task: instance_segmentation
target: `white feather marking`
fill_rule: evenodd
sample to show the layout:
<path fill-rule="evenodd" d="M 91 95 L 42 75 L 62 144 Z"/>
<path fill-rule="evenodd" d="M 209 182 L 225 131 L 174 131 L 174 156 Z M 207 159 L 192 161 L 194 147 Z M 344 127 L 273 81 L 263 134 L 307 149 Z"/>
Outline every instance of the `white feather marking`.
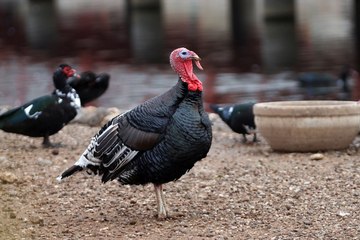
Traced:
<path fill-rule="evenodd" d="M 89 165 L 99 165 L 99 164 L 93 161 L 88 160 L 85 156 L 85 153 L 81 155 L 79 159 L 74 165 L 80 166 L 84 168 L 85 168 Z"/>
<path fill-rule="evenodd" d="M 67 93 L 65 93 L 61 91 L 58 89 L 56 89 L 54 93 L 60 97 L 65 97 L 67 98 L 72 102 L 69 104 L 77 109 L 80 109 L 81 107 L 81 102 L 80 98 L 75 89 L 70 89 L 72 90 Z M 59 100 L 58 102 L 60 103 L 63 102 Z"/>
<path fill-rule="evenodd" d="M 81 107 L 81 102 L 80 98 L 75 89 L 72 89 L 71 91 L 67 93 L 67 99 L 68 97 L 71 101 L 70 105 L 76 108 L 76 109 L 80 109 Z"/>
<path fill-rule="evenodd" d="M 94 146 L 96 143 L 96 139 L 94 138 L 93 137 L 89 145 L 82 155 L 81 155 L 79 159 L 74 165 L 77 165 L 85 168 L 86 167 L 89 165 L 100 165 L 101 160 L 98 159 L 93 156 Z"/>
<path fill-rule="evenodd" d="M 30 118 L 37 119 L 38 117 L 38 116 L 42 113 L 38 111 L 33 114 L 30 114 L 31 109 L 33 108 L 33 104 L 30 105 L 24 109 L 24 111 L 28 118 Z"/>

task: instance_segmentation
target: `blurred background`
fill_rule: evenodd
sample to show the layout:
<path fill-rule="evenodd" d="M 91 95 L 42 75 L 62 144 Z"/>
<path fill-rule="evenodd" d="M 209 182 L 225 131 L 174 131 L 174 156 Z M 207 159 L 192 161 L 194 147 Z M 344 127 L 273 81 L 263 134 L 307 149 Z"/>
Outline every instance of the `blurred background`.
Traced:
<path fill-rule="evenodd" d="M 359 27 L 360 5 L 358 0 L 222 0 L 108 0 L 104 1 L 92 0 L 0 0 L 0 105 L 18 105 L 39 96 L 50 93 L 53 89 L 52 73 L 61 62 L 73 65 L 79 72 L 87 70 L 111 73 L 110 87 L 107 92 L 92 104 L 97 106 L 129 108 L 165 91 L 177 82 L 177 77 L 170 67 L 168 61 L 169 54 L 173 49 L 183 46 L 195 51 L 202 59 L 203 72 L 196 70 L 197 75 L 205 84 L 205 103 L 232 103 L 252 100 L 259 101 L 318 99 L 329 99 L 358 100 L 360 96 L 360 83 L 355 70 L 359 70 L 359 51 L 360 32 Z"/>

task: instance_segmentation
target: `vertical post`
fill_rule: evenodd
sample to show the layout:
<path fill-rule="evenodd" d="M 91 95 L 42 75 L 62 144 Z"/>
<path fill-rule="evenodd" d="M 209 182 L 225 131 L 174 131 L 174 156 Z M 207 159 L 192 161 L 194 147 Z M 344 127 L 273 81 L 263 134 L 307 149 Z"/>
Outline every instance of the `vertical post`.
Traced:
<path fill-rule="evenodd" d="M 265 6 L 264 11 L 265 19 L 290 19 L 294 17 L 294 0 L 265 0 L 264 2 Z"/>
<path fill-rule="evenodd" d="M 39 49 L 51 49 L 55 45 L 57 37 L 56 18 L 55 4 L 53 0 L 45 1 L 38 1 L 28 0 L 25 4 L 25 17 L 26 21 L 24 21 L 25 25 L 25 31 L 28 44 L 34 48 Z"/>
<path fill-rule="evenodd" d="M 273 72 L 287 70 L 293 68 L 296 62 L 297 52 L 297 47 L 295 21 L 295 9 L 294 0 L 265 0 L 263 29 L 262 53 L 263 67 L 268 72 Z"/>
<path fill-rule="evenodd" d="M 355 41 L 356 59 L 356 69 L 359 70 L 360 68 L 360 0 L 354 0 L 354 19 L 353 17 L 354 25 L 354 31 Z"/>
<path fill-rule="evenodd" d="M 234 51 L 233 57 L 237 70 L 242 71 L 251 71 L 253 67 L 253 64 L 259 64 L 261 60 L 261 57 L 259 45 L 259 22 L 257 18 L 257 13 L 258 9 L 257 2 L 259 1 L 249 0 L 230 0 L 230 20 L 232 36 L 232 40 Z M 251 59 L 251 61 L 244 61 L 244 59 Z"/>
<path fill-rule="evenodd" d="M 161 5 L 160 0 L 131 0 L 126 3 L 130 4 L 128 5 L 130 28 L 130 38 L 132 51 L 135 61 L 142 63 L 150 61 L 153 62 L 161 62 L 162 59 L 164 36 L 162 24 Z"/>
<path fill-rule="evenodd" d="M 355 70 L 353 74 L 354 85 L 352 95 L 352 99 L 356 101 L 360 100 L 360 78 L 359 74 L 360 68 L 360 0 L 354 0 L 353 4 L 354 6 L 354 16 L 353 20 L 354 24 L 354 29 L 355 45 L 354 47 L 356 52 L 355 56 L 354 69 Z"/>

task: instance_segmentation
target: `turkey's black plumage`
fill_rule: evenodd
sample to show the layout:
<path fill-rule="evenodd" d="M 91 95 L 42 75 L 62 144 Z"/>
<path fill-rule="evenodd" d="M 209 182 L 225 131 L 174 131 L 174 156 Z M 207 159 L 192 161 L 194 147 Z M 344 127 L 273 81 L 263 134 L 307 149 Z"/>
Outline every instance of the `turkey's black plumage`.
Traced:
<path fill-rule="evenodd" d="M 54 72 L 53 79 L 56 90 L 55 88 L 53 94 L 40 97 L 33 100 L 23 105 L 10 110 L 0 115 L 0 127 L 3 131 L 20 134 L 32 137 L 44 137 L 43 146 L 50 146 L 49 136 L 55 134 L 76 116 L 78 107 L 80 109 L 80 101 L 76 91 L 66 84 L 67 77 L 74 76 L 75 72 L 70 66 L 63 64 Z"/>
<path fill-rule="evenodd" d="M 236 133 L 242 134 L 243 138 L 243 142 L 247 141 L 246 135 L 253 134 L 253 142 L 257 141 L 256 137 L 256 133 L 255 131 L 256 127 L 254 119 L 253 108 L 256 102 L 247 102 L 245 103 L 241 103 L 223 106 L 215 104 L 211 104 L 210 107 L 214 112 L 218 114 L 223 121 Z"/>
<path fill-rule="evenodd" d="M 83 106 L 99 97 L 107 90 L 109 85 L 110 75 L 106 73 L 102 73 L 98 74 L 98 75 L 91 71 L 85 71 L 80 74 L 80 77 L 76 77 L 70 78 L 68 80 L 69 85 L 76 90 L 76 91 L 79 95 L 81 102 L 82 106 Z"/>
<path fill-rule="evenodd" d="M 89 169 L 97 174 L 102 175 L 102 181 L 106 182 L 117 178 L 122 184 L 141 184 L 154 183 L 157 196 L 159 217 L 167 217 L 161 185 L 179 178 L 193 167 L 195 163 L 205 157 L 210 149 L 212 137 L 211 124 L 207 114 L 204 110 L 202 100 L 202 88 L 201 83 L 192 72 L 192 60 L 198 61 L 199 57 L 194 53 L 184 48 L 176 50 L 176 57 L 186 51 L 191 53 L 184 64 L 187 72 L 179 73 L 180 78 L 175 86 L 163 94 L 148 101 L 114 118 L 104 126 L 93 138 L 90 144 L 78 161 L 71 167 L 59 176 L 59 180 L 69 176 L 83 169 Z M 190 74 L 192 79 L 183 80 Z"/>

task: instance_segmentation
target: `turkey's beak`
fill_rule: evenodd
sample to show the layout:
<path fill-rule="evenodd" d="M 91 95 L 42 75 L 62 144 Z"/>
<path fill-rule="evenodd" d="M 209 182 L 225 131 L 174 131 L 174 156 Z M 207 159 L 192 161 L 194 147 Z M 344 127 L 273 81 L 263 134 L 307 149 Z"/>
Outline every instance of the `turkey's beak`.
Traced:
<path fill-rule="evenodd" d="M 203 68 L 200 63 L 201 58 L 196 54 L 194 53 L 192 57 L 190 58 L 193 60 L 194 60 L 196 66 L 201 70 L 203 70 Z"/>

